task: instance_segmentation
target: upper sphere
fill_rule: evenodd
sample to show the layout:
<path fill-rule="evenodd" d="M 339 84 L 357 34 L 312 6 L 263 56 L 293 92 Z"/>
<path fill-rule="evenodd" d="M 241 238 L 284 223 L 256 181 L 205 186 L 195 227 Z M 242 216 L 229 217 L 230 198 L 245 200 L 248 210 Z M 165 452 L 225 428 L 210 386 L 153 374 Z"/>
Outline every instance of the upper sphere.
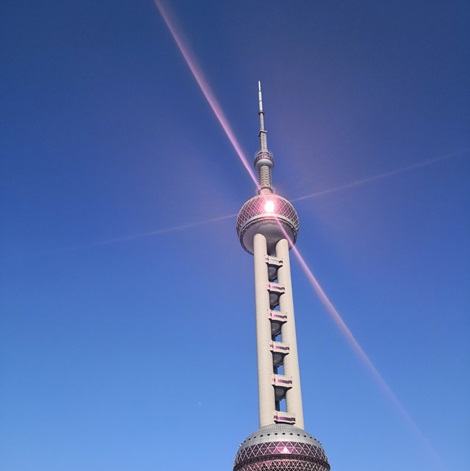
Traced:
<path fill-rule="evenodd" d="M 248 437 L 240 446 L 235 459 L 233 471 L 258 471 L 268 469 L 275 471 L 329 471 L 330 467 L 327 457 L 320 442 L 303 430 L 295 426 L 282 424 L 273 424 L 261 428 Z"/>
<path fill-rule="evenodd" d="M 270 152 L 266 150 L 266 151 L 261 150 L 256 154 L 254 162 L 255 169 L 259 171 L 260 167 L 264 165 L 267 166 L 272 169 L 274 166 L 274 161 L 272 156 Z"/>
<path fill-rule="evenodd" d="M 299 229 L 299 221 L 298 216 L 292 204 L 285 199 L 275 194 L 270 194 L 266 195 L 257 195 L 246 202 L 241 209 L 238 215 L 236 227 L 240 242 L 243 248 L 253 255 L 253 239 L 255 234 L 259 233 L 265 236 L 268 244 L 268 251 L 272 252 L 277 242 L 282 239 L 288 239 L 293 245 L 295 243 Z"/>

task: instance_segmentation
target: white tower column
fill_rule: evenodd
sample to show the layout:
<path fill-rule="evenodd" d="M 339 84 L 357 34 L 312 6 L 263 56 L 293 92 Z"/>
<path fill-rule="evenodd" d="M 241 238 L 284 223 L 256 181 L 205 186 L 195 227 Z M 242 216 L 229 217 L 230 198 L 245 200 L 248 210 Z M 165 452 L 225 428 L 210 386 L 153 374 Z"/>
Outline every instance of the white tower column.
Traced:
<path fill-rule="evenodd" d="M 273 367 L 272 354 L 270 350 L 271 334 L 271 324 L 268 315 L 270 308 L 270 304 L 269 293 L 267 289 L 269 282 L 266 262 L 267 252 L 267 242 L 265 237 L 261 234 L 255 234 L 253 244 L 254 265 L 256 322 L 257 342 L 258 378 L 259 414 L 260 427 L 273 423 L 273 412 L 275 408 L 274 394 L 271 379 L 273 371 Z"/>
<path fill-rule="evenodd" d="M 292 387 L 286 393 L 286 408 L 288 413 L 295 415 L 295 423 L 297 427 L 304 428 L 302 400 L 296 334 L 293 297 L 289 251 L 289 245 L 287 239 L 281 239 L 276 246 L 276 256 L 283 261 L 283 265 L 278 269 L 278 282 L 285 287 L 285 292 L 280 298 L 279 306 L 281 311 L 287 315 L 287 321 L 282 327 L 282 341 L 289 346 L 289 354 L 284 357 L 284 374 L 292 379 Z"/>

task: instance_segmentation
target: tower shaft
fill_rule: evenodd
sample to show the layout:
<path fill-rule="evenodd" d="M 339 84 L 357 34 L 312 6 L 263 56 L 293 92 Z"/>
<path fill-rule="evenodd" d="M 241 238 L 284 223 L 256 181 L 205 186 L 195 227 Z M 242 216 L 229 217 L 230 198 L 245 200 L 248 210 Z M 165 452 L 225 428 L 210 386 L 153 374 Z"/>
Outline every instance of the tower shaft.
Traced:
<path fill-rule="evenodd" d="M 284 239 L 279 240 L 275 247 L 275 252 L 273 256 L 268 255 L 267 240 L 263 234 L 257 233 L 254 237 L 254 253 L 255 295 L 258 373 L 258 385 L 259 419 L 260 427 L 275 423 L 294 424 L 303 429 L 303 413 L 295 327 L 293 299 L 290 270 L 289 249 L 288 241 Z M 285 407 L 281 408 L 281 404 L 285 399 Z"/>
<path fill-rule="evenodd" d="M 270 350 L 271 336 L 271 323 L 269 319 L 270 305 L 269 293 L 267 289 L 269 285 L 268 272 L 266 263 L 267 251 L 267 242 L 265 237 L 261 234 L 254 235 L 254 267 L 255 289 L 256 327 L 257 346 L 259 419 L 260 427 L 268 424 L 273 423 L 273 414 L 275 407 L 272 380 L 273 367 L 272 366 L 272 354 Z"/>
<path fill-rule="evenodd" d="M 284 357 L 284 369 L 286 376 L 292 377 L 292 387 L 286 393 L 286 404 L 287 412 L 292 414 L 295 418 L 295 425 L 303 429 L 304 425 L 302 399 L 300 379 L 300 373 L 297 346 L 297 340 L 295 322 L 293 295 L 290 264 L 289 245 L 287 239 L 281 239 L 276 246 L 276 256 L 284 263 L 278 273 L 278 282 L 285 287 L 285 292 L 280 298 L 280 311 L 287 314 L 287 321 L 282 327 L 282 339 L 289 347 L 289 354 Z"/>

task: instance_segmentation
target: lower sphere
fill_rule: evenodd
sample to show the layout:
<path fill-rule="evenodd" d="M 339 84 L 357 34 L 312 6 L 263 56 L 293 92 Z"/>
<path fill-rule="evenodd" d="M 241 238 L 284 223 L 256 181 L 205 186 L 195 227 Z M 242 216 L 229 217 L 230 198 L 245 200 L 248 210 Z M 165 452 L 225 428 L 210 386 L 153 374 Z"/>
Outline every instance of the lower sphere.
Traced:
<path fill-rule="evenodd" d="M 300 428 L 289 425 L 279 424 L 273 424 L 261 428 L 248 437 L 240 446 L 236 456 L 233 471 L 329 471 L 330 467 L 327 457 L 320 442 Z"/>

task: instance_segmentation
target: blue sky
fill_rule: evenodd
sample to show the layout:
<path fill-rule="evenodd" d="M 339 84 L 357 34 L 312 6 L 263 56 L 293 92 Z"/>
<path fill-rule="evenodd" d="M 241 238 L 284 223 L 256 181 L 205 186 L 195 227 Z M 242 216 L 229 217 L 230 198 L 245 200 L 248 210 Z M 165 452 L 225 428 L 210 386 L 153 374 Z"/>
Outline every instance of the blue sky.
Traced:
<path fill-rule="evenodd" d="M 3 1 L 1 5 L 1 131 L 0 345 L 1 359 L 0 418 L 0 467 L 1 471 L 230 469 L 239 443 L 258 427 L 252 258 L 240 247 L 235 231 L 235 214 L 256 189 L 190 72 L 155 4 L 149 0 Z M 409 416 L 405 418 L 328 314 L 296 260 L 292 265 L 306 429 L 323 443 L 334 470 L 461 470 L 470 468 L 469 290 L 470 64 L 470 6 L 465 1 L 320 1 L 242 0 L 235 2 L 174 0 L 163 2 L 224 112 L 248 160 L 258 149 L 257 80 L 263 83 L 268 143 L 275 157 L 274 182 L 277 192 L 295 202 L 301 224 L 297 247 L 366 354 Z"/>

